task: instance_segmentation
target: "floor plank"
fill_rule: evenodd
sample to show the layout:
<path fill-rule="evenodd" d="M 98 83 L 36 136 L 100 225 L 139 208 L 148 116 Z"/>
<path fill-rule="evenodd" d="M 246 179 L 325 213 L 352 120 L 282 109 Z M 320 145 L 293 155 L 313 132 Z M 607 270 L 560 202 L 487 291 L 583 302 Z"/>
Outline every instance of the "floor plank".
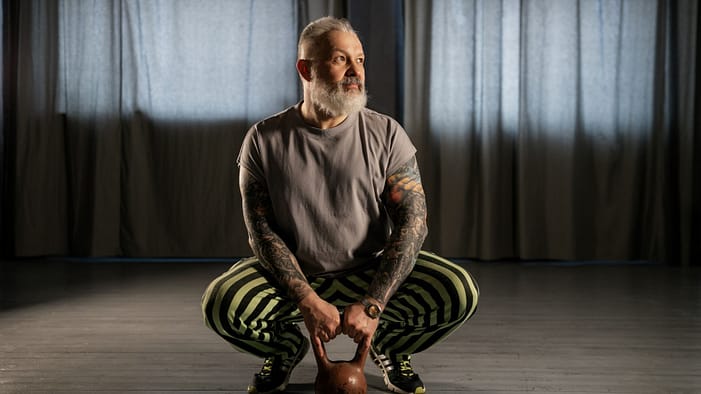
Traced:
<path fill-rule="evenodd" d="M 513 393 L 517 392 L 608 393 L 701 393 L 701 273 L 699 269 L 647 264 L 533 264 L 469 262 L 465 265 L 477 278 L 483 295 L 476 315 L 460 330 L 428 351 L 414 356 L 414 366 L 426 383 L 430 393 Z M 214 392 L 243 393 L 251 375 L 259 369 L 259 360 L 233 350 L 202 324 L 199 299 L 208 282 L 229 266 L 226 261 L 110 261 L 106 262 L 55 260 L 6 261 L 0 264 L 0 393 L 207 393 Z M 294 372 L 288 393 L 312 393 L 316 368 L 311 352 Z M 347 339 L 331 343 L 328 351 L 338 359 L 350 358 L 355 346 Z M 366 367 L 370 393 L 384 392 L 379 372 L 369 361 Z"/>

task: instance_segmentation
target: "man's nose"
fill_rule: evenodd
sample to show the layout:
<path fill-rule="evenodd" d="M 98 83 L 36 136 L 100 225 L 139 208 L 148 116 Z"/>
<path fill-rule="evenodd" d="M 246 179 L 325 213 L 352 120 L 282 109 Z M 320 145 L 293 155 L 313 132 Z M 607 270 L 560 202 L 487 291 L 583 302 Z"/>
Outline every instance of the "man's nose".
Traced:
<path fill-rule="evenodd" d="M 360 63 L 352 62 L 351 62 L 346 72 L 347 77 L 348 76 L 358 76 L 362 73 L 362 69 L 363 67 Z"/>

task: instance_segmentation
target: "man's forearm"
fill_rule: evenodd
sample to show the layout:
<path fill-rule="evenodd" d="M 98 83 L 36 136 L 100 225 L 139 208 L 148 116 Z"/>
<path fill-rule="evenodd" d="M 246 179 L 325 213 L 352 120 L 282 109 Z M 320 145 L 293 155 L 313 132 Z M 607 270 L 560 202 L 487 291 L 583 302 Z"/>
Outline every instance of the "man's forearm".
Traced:
<path fill-rule="evenodd" d="M 383 257 L 376 274 L 368 290 L 368 295 L 385 305 L 411 272 L 414 266 L 416 258 L 422 246 L 427 234 L 426 213 L 426 203 L 417 165 L 415 159 L 411 159 L 408 163 L 389 178 L 385 194 L 386 205 L 391 218 L 394 224 L 394 230 L 391 237 L 384 250 Z"/>
<path fill-rule="evenodd" d="M 284 242 L 271 226 L 272 209 L 268 192 L 264 184 L 256 180 L 249 172 L 242 167 L 239 180 L 242 196 L 244 220 L 249 236 L 249 244 L 263 267 L 276 279 L 278 284 L 284 289 L 289 298 L 297 303 L 313 291 L 306 279 L 295 257 Z"/>
<path fill-rule="evenodd" d="M 302 272 L 297 261 L 282 240 L 275 233 L 270 233 L 266 235 L 249 236 L 249 242 L 256 256 L 264 268 L 273 275 L 277 281 L 286 292 L 289 298 L 297 303 L 313 291 Z"/>
<path fill-rule="evenodd" d="M 368 294 L 384 305 L 388 302 L 397 289 L 404 281 L 414 268 L 416 258 L 420 250 L 427 233 L 425 224 L 417 223 L 399 229 L 394 233 L 398 235 L 392 237 L 384 251 L 383 256 L 375 276 L 368 290 Z"/>

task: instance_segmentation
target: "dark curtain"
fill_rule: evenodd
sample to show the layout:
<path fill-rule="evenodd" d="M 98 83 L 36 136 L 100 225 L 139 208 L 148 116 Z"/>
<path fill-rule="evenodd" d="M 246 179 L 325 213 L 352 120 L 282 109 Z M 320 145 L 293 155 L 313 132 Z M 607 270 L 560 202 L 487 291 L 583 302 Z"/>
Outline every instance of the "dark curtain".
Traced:
<path fill-rule="evenodd" d="M 368 81 L 371 106 L 399 118 L 417 146 L 429 203 L 430 234 L 425 246 L 447 256 L 482 259 L 651 260 L 690 264 L 699 262 L 700 228 L 699 195 L 698 80 L 698 4 L 694 1 L 637 0 L 360 1 L 73 1 L 3 0 L 3 18 L 2 241 L 5 255 L 165 256 L 240 256 L 250 254 L 240 212 L 235 159 L 244 132 L 251 123 L 298 101 L 300 92 L 294 65 L 297 33 L 310 20 L 325 14 L 347 15 L 359 30 L 368 54 Z"/>
<path fill-rule="evenodd" d="M 422 148 L 420 158 L 429 202 L 430 244 L 447 255 L 485 259 L 650 260 L 689 264 L 699 263 L 699 198 L 698 84 L 699 8 L 697 1 L 651 0 L 540 0 L 452 1 L 406 1 L 407 17 L 406 127 Z"/>
<path fill-rule="evenodd" d="M 14 85 L 10 81 L 14 79 L 9 66 L 16 63 L 13 52 L 15 47 L 12 43 L 14 23 L 12 23 L 14 14 L 7 1 L 3 0 L 0 10 L 0 21 L 2 21 L 2 39 L 0 43 L 0 50 L 3 56 L 2 69 L 2 93 L 0 101 L 3 112 L 0 125 L 0 256 L 8 255 L 12 245 L 12 237 L 9 230 L 14 226 L 9 222 L 12 216 L 11 207 L 8 197 L 11 193 L 8 180 L 9 164 L 12 160 L 9 156 L 9 146 L 11 142 L 7 140 L 13 133 L 9 131 L 14 129 L 14 124 L 12 120 L 13 109 L 9 104 L 8 98 L 15 96 L 15 92 L 10 87 Z"/>
<path fill-rule="evenodd" d="M 15 123 L 2 124 L 7 168 L 4 220 L 4 233 L 12 236 L 10 253 L 20 256 L 36 255 L 139 256 L 227 256 L 247 254 L 236 179 L 235 159 L 243 134 L 252 122 L 299 100 L 298 84 L 294 66 L 300 9 L 295 2 L 221 1 L 114 1 L 5 1 L 3 9 L 13 14 L 4 29 L 17 58 L 4 57 L 11 76 L 3 91 L 11 95 L 4 111 Z"/>

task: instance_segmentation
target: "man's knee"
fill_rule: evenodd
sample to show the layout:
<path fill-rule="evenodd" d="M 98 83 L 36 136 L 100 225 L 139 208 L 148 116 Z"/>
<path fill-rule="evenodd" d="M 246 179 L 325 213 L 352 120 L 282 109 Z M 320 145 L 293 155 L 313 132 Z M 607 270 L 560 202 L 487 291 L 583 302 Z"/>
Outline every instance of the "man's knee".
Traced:
<path fill-rule="evenodd" d="M 237 279 L 238 271 L 235 264 L 232 268 L 213 280 L 207 287 L 201 299 L 201 305 L 202 313 L 205 325 L 220 335 L 226 337 L 240 337 L 243 333 L 239 324 L 234 323 L 239 320 L 234 301 L 237 297 L 236 293 L 240 290 L 241 286 Z"/>
<path fill-rule="evenodd" d="M 416 263 L 420 266 L 419 270 L 424 270 L 427 274 L 435 276 L 438 282 L 437 285 L 443 287 L 449 299 L 444 300 L 446 307 L 452 309 L 451 317 L 456 320 L 461 322 L 466 320 L 473 315 L 476 309 L 479 298 L 479 288 L 477 282 L 471 274 L 463 267 L 447 259 L 433 253 L 422 251 Z"/>
<path fill-rule="evenodd" d="M 461 321 L 464 322 L 472 316 L 476 310 L 479 299 L 479 288 L 477 282 L 471 274 L 463 267 L 457 264 L 452 263 L 455 267 L 453 272 L 457 276 L 453 282 L 460 287 L 460 291 L 464 292 L 466 301 L 464 305 L 464 309 L 461 314 Z"/>

